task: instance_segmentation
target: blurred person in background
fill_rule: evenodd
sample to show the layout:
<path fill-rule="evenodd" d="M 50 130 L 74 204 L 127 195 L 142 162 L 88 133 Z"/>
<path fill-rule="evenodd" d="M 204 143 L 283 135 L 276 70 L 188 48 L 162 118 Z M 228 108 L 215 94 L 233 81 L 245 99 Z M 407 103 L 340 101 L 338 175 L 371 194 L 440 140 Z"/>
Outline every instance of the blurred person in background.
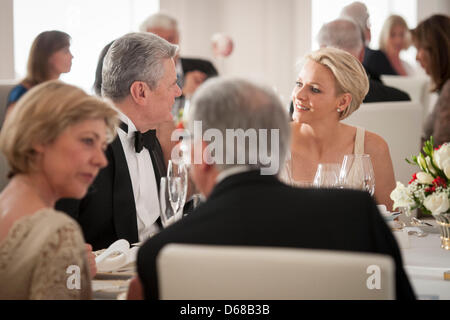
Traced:
<path fill-rule="evenodd" d="M 318 34 L 317 39 L 320 47 L 334 47 L 345 51 L 351 54 L 355 57 L 362 63 L 364 59 L 365 52 L 363 43 L 361 37 L 359 36 L 360 30 L 355 22 L 352 20 L 344 18 L 340 18 L 323 25 Z M 390 101 L 410 101 L 410 98 L 408 94 L 398 89 L 384 85 L 381 81 L 374 80 L 364 65 L 363 66 L 369 78 L 369 90 L 367 94 L 364 98 L 363 103 Z"/>
<path fill-rule="evenodd" d="M 11 169 L 11 180 L 0 195 L 0 299 L 90 299 L 92 293 L 90 279 L 95 273 L 95 259 L 89 247 L 87 251 L 80 226 L 74 220 L 65 214 L 54 209 L 55 202 L 62 197 L 83 198 L 100 169 L 106 166 L 107 162 L 104 152 L 108 143 L 114 138 L 117 122 L 117 113 L 108 103 L 88 95 L 79 88 L 54 80 L 37 85 L 23 96 L 7 118 L 0 134 L 0 148 L 6 157 Z M 78 271 L 78 280 L 72 281 Z"/>
<path fill-rule="evenodd" d="M 385 21 L 382 28 L 379 41 L 379 50 L 371 50 L 365 58 L 364 63 L 369 69 L 376 70 L 381 74 L 391 75 L 410 76 L 415 74 L 413 67 L 400 58 L 400 52 L 409 48 L 411 42 L 409 29 L 405 20 L 400 15 L 391 15 Z"/>
<path fill-rule="evenodd" d="M 30 51 L 27 66 L 27 75 L 21 82 L 10 91 L 7 101 L 8 113 L 12 105 L 17 102 L 22 95 L 34 86 L 48 80 L 58 79 L 62 73 L 68 73 L 71 69 L 73 56 L 70 51 L 70 36 L 64 32 L 54 30 L 40 33 L 33 42 Z"/>
<path fill-rule="evenodd" d="M 422 144 L 432 136 L 436 147 L 446 142 L 450 142 L 450 17 L 446 15 L 434 15 L 419 23 L 415 29 L 411 30 L 413 43 L 417 50 L 417 54 L 416 59 L 420 64 L 427 74 L 431 77 L 433 85 L 431 90 L 439 94 L 438 99 L 431 113 L 426 120 L 422 137 Z"/>

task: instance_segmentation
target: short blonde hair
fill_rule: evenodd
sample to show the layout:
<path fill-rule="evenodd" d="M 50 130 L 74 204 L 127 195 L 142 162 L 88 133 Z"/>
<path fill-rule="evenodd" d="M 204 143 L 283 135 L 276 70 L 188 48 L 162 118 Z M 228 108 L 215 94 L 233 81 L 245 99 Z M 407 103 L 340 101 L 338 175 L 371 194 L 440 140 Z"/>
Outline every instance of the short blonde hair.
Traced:
<path fill-rule="evenodd" d="M 411 35 L 407 24 L 405 20 L 401 16 L 397 15 L 390 15 L 385 21 L 381 30 L 379 41 L 379 49 L 386 52 L 386 47 L 387 41 L 390 35 L 391 30 L 396 26 L 401 26 L 405 28 L 405 42 L 403 48 L 405 50 L 409 48 L 411 44 Z"/>
<path fill-rule="evenodd" d="M 51 143 L 67 128 L 88 119 L 103 119 L 106 125 L 108 143 L 114 139 L 118 122 L 117 112 L 111 104 L 98 98 L 90 96 L 81 89 L 57 80 L 45 82 L 30 89 L 18 102 L 7 117 L 0 133 L 0 149 L 5 155 L 11 169 L 10 176 L 21 173 L 29 173 L 35 170 L 35 159 L 36 153 L 33 147 L 38 143 Z"/>
<path fill-rule="evenodd" d="M 340 113 L 340 120 L 345 119 L 358 109 L 369 89 L 369 82 L 365 70 L 360 62 L 351 54 L 343 50 L 331 47 L 326 47 L 313 52 L 305 56 L 304 60 L 309 59 L 326 67 L 332 72 L 335 78 L 337 94 L 349 93 L 352 97 L 351 103 L 344 111 Z"/>

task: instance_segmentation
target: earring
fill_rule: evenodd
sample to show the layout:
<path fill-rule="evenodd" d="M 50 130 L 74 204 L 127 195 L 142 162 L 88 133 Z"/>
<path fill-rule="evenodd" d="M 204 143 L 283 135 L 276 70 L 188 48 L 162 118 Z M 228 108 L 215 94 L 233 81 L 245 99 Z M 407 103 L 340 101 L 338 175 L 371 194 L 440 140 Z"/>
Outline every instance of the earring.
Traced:
<path fill-rule="evenodd" d="M 337 112 L 339 113 L 342 112 L 340 108 L 337 108 Z"/>

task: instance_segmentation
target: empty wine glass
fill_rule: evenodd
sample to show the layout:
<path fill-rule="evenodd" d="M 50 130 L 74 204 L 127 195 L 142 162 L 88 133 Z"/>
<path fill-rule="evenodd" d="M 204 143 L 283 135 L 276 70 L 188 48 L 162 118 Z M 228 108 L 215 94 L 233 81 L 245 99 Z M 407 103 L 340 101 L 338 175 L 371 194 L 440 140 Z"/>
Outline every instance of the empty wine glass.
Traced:
<path fill-rule="evenodd" d="M 183 213 L 183 208 L 186 200 L 188 183 L 188 174 L 186 165 L 183 163 L 175 164 L 169 159 L 167 177 L 168 181 L 168 185 L 169 199 L 173 210 L 177 221 L 182 217 Z"/>
<path fill-rule="evenodd" d="M 352 154 L 350 155 L 345 155 L 342 164 L 339 177 L 339 184 L 345 188 L 364 190 L 368 192 L 373 196 L 375 189 L 375 178 L 373 168 L 369 154 Z"/>
<path fill-rule="evenodd" d="M 319 188 L 331 188 L 338 187 L 339 183 L 340 165 L 336 163 L 322 163 L 318 165 L 318 166 L 313 182 L 313 186 Z"/>
<path fill-rule="evenodd" d="M 160 201 L 161 217 L 161 221 L 164 228 L 165 228 L 176 221 L 176 218 L 169 197 L 168 181 L 166 177 L 162 177 L 160 183 L 160 195 L 159 199 Z"/>

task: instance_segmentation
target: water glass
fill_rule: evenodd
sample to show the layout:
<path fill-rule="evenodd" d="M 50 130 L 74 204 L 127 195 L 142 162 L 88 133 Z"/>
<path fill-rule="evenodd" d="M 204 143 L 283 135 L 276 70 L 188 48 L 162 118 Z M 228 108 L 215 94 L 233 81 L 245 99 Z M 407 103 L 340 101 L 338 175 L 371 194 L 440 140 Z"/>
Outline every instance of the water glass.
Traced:
<path fill-rule="evenodd" d="M 318 166 L 313 182 L 313 186 L 317 188 L 334 188 L 339 186 L 340 165 L 336 163 L 322 163 L 318 165 Z"/>
<path fill-rule="evenodd" d="M 370 155 L 366 154 L 352 154 L 350 155 L 345 155 L 342 164 L 339 176 L 339 181 L 340 185 L 346 188 L 362 190 L 369 192 L 373 196 L 375 189 L 375 177 L 371 160 Z"/>
<path fill-rule="evenodd" d="M 160 196 L 159 198 L 160 202 L 161 216 L 161 221 L 164 228 L 168 227 L 170 224 L 174 223 L 177 219 L 176 220 L 175 214 L 170 201 L 168 184 L 168 180 L 166 177 L 162 177 L 160 183 Z"/>
<path fill-rule="evenodd" d="M 169 198 L 172 208 L 175 212 L 175 216 L 177 220 L 181 219 L 183 212 L 184 205 L 186 200 L 188 183 L 188 173 L 186 165 L 183 163 L 176 165 L 170 160 L 169 160 L 167 176 L 168 182 L 168 186 Z"/>

